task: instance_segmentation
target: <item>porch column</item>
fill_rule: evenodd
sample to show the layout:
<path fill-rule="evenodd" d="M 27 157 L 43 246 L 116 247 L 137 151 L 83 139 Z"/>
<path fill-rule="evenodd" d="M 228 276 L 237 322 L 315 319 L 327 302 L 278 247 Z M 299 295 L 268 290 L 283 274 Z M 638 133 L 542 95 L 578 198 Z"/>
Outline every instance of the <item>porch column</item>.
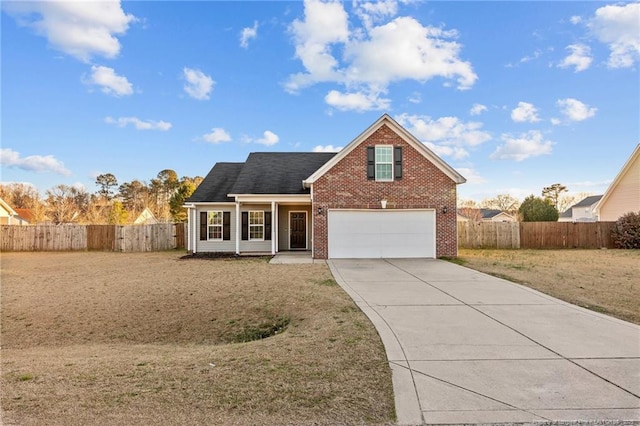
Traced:
<path fill-rule="evenodd" d="M 277 231 L 276 233 L 277 227 L 277 216 L 275 211 L 276 209 L 276 205 L 275 201 L 272 201 L 271 204 L 272 225 L 271 228 L 271 244 L 272 248 L 271 249 L 272 253 L 270 254 L 275 255 L 276 253 L 276 245 Z"/>
<path fill-rule="evenodd" d="M 236 201 L 236 234 L 235 238 L 236 248 L 236 254 L 239 255 L 240 253 L 241 227 L 242 227 L 241 222 L 240 203 Z"/>
<path fill-rule="evenodd" d="M 193 224 L 193 218 L 192 209 L 191 207 L 187 207 L 187 225 L 188 223 L 187 230 L 187 241 L 186 248 L 189 253 L 190 250 L 193 254 L 193 250 L 191 246 L 193 238 L 191 236 Z"/>

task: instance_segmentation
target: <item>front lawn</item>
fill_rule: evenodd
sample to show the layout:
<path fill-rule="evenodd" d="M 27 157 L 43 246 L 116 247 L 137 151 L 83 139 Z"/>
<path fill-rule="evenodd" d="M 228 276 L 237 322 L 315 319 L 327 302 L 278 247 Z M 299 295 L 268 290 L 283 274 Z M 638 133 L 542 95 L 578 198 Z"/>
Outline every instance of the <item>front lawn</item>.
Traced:
<path fill-rule="evenodd" d="M 391 375 L 382 344 L 372 324 L 333 281 L 326 265 L 269 265 L 264 259 L 216 260 L 181 260 L 178 252 L 128 254 L 85 252 L 81 253 L 2 253 L 2 404 L 4 424 L 39 425 L 136 424 L 232 424 L 236 425 L 275 424 L 388 424 L 394 421 L 394 404 Z"/>
<path fill-rule="evenodd" d="M 458 261 L 465 266 L 522 284 L 568 302 L 629 321 L 640 325 L 640 250 L 578 250 L 574 249 L 556 250 L 506 250 L 484 249 L 460 249 Z"/>

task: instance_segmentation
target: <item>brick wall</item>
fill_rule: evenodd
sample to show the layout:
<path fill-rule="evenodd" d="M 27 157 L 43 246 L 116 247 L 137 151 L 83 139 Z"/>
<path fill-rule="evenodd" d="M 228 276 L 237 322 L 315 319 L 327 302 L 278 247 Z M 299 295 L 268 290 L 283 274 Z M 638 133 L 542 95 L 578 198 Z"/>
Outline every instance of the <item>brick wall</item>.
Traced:
<path fill-rule="evenodd" d="M 401 209 L 432 208 L 436 210 L 436 256 L 457 256 L 456 184 L 447 176 L 421 154 L 388 127 L 383 125 L 313 184 L 313 199 L 314 254 L 316 258 L 326 259 L 328 254 L 327 229 L 327 214 L 317 215 L 318 207 L 322 207 L 323 211 L 333 208 L 382 209 L 380 200 L 387 199 L 387 209 Z M 403 177 L 392 182 L 378 182 L 367 179 L 367 158 L 366 147 L 381 144 L 403 147 Z M 442 209 L 446 205 L 447 213 L 443 214 Z"/>

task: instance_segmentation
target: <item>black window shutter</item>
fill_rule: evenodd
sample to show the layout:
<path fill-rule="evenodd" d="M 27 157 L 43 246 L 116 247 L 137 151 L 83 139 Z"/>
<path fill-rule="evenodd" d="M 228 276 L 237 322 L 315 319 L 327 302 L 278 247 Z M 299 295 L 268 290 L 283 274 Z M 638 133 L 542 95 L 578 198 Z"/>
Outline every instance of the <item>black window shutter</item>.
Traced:
<path fill-rule="evenodd" d="M 375 179 L 375 147 L 367 147 L 367 180 L 371 180 Z"/>
<path fill-rule="evenodd" d="M 230 240 L 231 216 L 230 212 L 223 212 L 223 240 Z"/>
<path fill-rule="evenodd" d="M 272 231 L 271 221 L 272 213 L 270 212 L 264 212 L 264 239 L 267 240 L 271 240 L 271 229 Z"/>
<path fill-rule="evenodd" d="M 241 214 L 242 230 L 241 239 L 244 240 L 248 240 L 249 238 L 249 219 L 248 221 L 249 213 L 247 212 L 242 212 Z"/>
<path fill-rule="evenodd" d="M 207 212 L 200 212 L 200 240 L 207 240 Z"/>
<path fill-rule="evenodd" d="M 402 167 L 403 169 L 402 160 L 402 147 L 394 147 L 394 178 L 397 179 L 401 179 L 402 177 L 403 172 Z"/>

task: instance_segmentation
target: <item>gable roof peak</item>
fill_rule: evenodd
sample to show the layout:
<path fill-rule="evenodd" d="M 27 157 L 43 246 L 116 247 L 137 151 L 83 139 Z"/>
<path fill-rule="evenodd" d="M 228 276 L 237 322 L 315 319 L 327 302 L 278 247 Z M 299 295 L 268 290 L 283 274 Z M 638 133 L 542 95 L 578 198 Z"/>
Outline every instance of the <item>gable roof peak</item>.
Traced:
<path fill-rule="evenodd" d="M 306 179 L 303 182 L 304 187 L 308 187 L 312 184 L 369 137 L 385 124 L 406 142 L 414 148 L 457 184 L 466 182 L 465 178 L 432 151 L 430 149 L 396 121 L 389 115 L 389 114 L 384 113 L 372 124 L 348 144 L 331 159 Z"/>

